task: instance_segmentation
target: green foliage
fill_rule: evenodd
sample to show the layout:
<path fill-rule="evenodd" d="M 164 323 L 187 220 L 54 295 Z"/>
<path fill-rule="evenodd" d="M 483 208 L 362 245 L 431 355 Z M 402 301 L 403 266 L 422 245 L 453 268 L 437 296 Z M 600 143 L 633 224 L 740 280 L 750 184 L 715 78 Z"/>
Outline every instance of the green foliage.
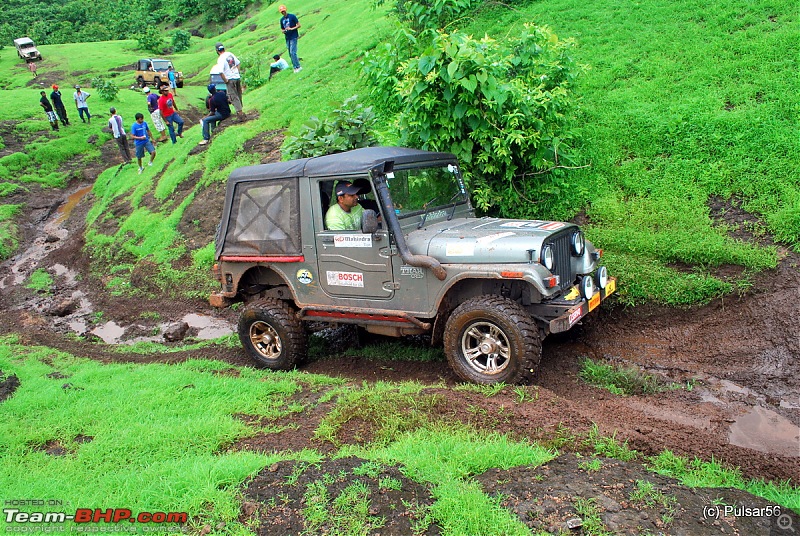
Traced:
<path fill-rule="evenodd" d="M 234 18 L 239 14 L 243 12 L 247 4 L 247 0 L 202 0 L 204 17 L 207 22 L 223 22 Z"/>
<path fill-rule="evenodd" d="M 105 101 L 113 101 L 117 96 L 119 89 L 113 81 L 100 76 L 91 79 L 91 85 L 93 89 L 98 95 L 102 99 Z"/>
<path fill-rule="evenodd" d="M 581 369 L 578 375 L 584 382 L 607 390 L 614 394 L 626 396 L 637 394 L 651 394 L 663 390 L 662 386 L 655 376 L 644 373 L 636 367 L 623 367 L 600 362 L 587 358 L 583 358 L 580 363 Z"/>
<path fill-rule="evenodd" d="M 451 23 L 470 11 L 476 5 L 481 5 L 475 0 L 432 0 L 428 1 L 382 0 L 375 0 L 375 5 L 380 6 L 387 3 L 391 5 L 390 11 L 402 22 L 415 32 L 419 33 L 425 30 L 435 30 L 445 28 Z"/>
<path fill-rule="evenodd" d="M 0 205 L 0 260 L 4 260 L 11 256 L 16 249 L 18 244 L 17 227 L 14 222 L 14 218 L 21 210 L 21 205 L 15 204 Z"/>
<path fill-rule="evenodd" d="M 665 450 L 658 455 L 648 458 L 648 467 L 657 473 L 678 479 L 684 485 L 692 487 L 710 488 L 714 487 L 743 489 L 753 494 L 790 508 L 796 512 L 800 513 L 800 489 L 790 481 L 778 482 L 766 482 L 762 479 L 743 479 L 740 469 L 727 467 L 712 458 L 708 462 L 698 458 L 690 459 L 686 457 L 676 455 L 671 450 Z"/>
<path fill-rule="evenodd" d="M 162 54 L 165 44 L 164 38 L 160 30 L 155 26 L 148 26 L 144 26 L 144 30 L 136 36 L 137 43 L 137 47 L 142 50 L 156 54 Z"/>
<path fill-rule="evenodd" d="M 609 458 L 613 458 L 625 461 L 630 461 L 638 457 L 638 452 L 628 447 L 627 440 L 621 443 L 616 438 L 616 431 L 610 436 L 603 436 L 600 432 L 597 424 L 593 424 L 586 439 L 583 441 L 584 445 L 592 448 L 595 455 Z"/>
<path fill-rule="evenodd" d="M 183 30 L 178 29 L 173 32 L 171 41 L 172 47 L 175 52 L 181 52 L 185 51 L 189 49 L 190 45 L 191 34 Z"/>
<path fill-rule="evenodd" d="M 251 90 L 262 86 L 268 81 L 269 71 L 269 62 L 264 59 L 264 50 L 255 54 L 248 54 L 240 57 L 242 72 L 242 84 Z"/>
<path fill-rule="evenodd" d="M 40 293 L 49 293 L 53 283 L 53 278 L 45 269 L 40 268 L 31 273 L 28 282 L 25 286 Z"/>
<path fill-rule="evenodd" d="M 282 149 L 283 155 L 288 159 L 311 157 L 326 155 L 353 149 L 378 145 L 374 132 L 377 120 L 371 107 L 366 107 L 357 102 L 358 96 L 354 95 L 344 101 L 342 105 L 332 113 L 332 118 L 321 120 L 313 116 L 305 123 L 301 132 L 298 136 L 287 137 Z"/>
<path fill-rule="evenodd" d="M 432 150 L 454 152 L 465 167 L 464 174 L 474 193 L 474 201 L 479 208 L 506 216 L 525 217 L 531 215 L 530 203 L 519 202 L 537 198 L 538 176 L 570 162 L 568 150 L 574 136 L 568 127 L 568 116 L 574 100 L 570 88 L 580 70 L 571 58 L 572 41 L 560 41 L 548 28 L 525 24 L 518 36 L 511 36 L 499 41 L 486 36 L 479 40 L 460 32 L 430 34 L 432 38 L 412 42 L 418 48 L 412 57 L 403 60 L 399 45 L 367 58 L 365 76 L 376 87 L 397 97 L 394 105 L 399 111 L 399 127 L 402 145 Z M 397 83 L 390 89 L 384 77 L 387 72 L 397 72 Z M 415 39 L 407 34 L 398 34 L 397 38 Z"/>
<path fill-rule="evenodd" d="M 235 522 L 239 513 L 238 486 L 264 466 L 289 457 L 230 451 L 226 448 L 237 439 L 255 433 L 236 414 L 268 415 L 273 418 L 289 414 L 290 397 L 301 389 L 292 377 L 242 367 L 234 383 L 228 377 L 200 368 L 197 360 L 178 365 L 103 364 L 95 361 L 79 359 L 48 348 L 15 345 L 4 339 L 0 344 L 0 371 L 17 375 L 21 386 L 3 404 L 3 417 L 0 421 L 0 487 L 14 496 L 30 492 L 40 496 L 56 496 L 73 504 L 88 504 L 112 495 L 138 511 L 162 511 L 165 504 L 177 511 L 188 511 L 191 518 L 209 515 L 211 524 Z M 52 457 L 37 447 L 51 441 L 57 442 L 70 452 L 67 456 Z M 205 511 L 208 504 L 214 504 L 213 513 Z M 79 436 L 88 436 L 92 441 L 82 442 Z M 64 386 L 64 377 L 68 377 L 69 388 Z M 35 419 L 36 426 L 25 425 Z"/>

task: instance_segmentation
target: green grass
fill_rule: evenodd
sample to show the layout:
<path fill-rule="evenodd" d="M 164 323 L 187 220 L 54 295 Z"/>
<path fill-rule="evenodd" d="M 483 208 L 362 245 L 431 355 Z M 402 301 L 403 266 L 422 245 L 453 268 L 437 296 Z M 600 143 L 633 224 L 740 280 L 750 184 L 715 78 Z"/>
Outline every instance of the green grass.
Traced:
<path fill-rule="evenodd" d="M 12 397 L 3 403 L 3 417 L 0 428 L 0 487 L 12 497 L 52 497 L 73 505 L 108 504 L 108 498 L 135 511 L 186 511 L 194 521 L 200 516 L 218 521 L 235 521 L 238 515 L 237 486 L 265 465 L 286 458 L 225 450 L 233 441 L 254 433 L 234 414 L 279 415 L 290 412 L 289 396 L 302 389 L 295 376 L 240 368 L 238 378 L 213 373 L 217 370 L 232 368 L 228 364 L 193 360 L 179 365 L 100 364 L 44 348 L 18 346 L 13 339 L 5 338 L 0 345 L 0 371 L 16 374 L 21 384 Z M 63 456 L 48 455 L 43 448 L 57 444 L 68 452 Z"/>
<path fill-rule="evenodd" d="M 40 268 L 32 272 L 25 287 L 41 293 L 49 293 L 53 283 L 53 277 L 44 269 Z"/>
<path fill-rule="evenodd" d="M 683 484 L 690 487 L 732 488 L 742 489 L 800 513 L 800 488 L 788 481 L 782 482 L 768 482 L 761 479 L 744 479 L 738 469 L 726 467 L 715 460 L 705 461 L 698 458 L 691 459 L 676 455 L 668 449 L 656 456 L 650 457 L 648 461 L 649 468 L 657 473 L 678 479 Z"/>
<path fill-rule="evenodd" d="M 776 264 L 776 251 L 734 241 L 709 218 L 708 197 L 741 198 L 744 208 L 759 217 L 774 236 L 800 252 L 799 194 L 800 178 L 795 112 L 798 102 L 797 10 L 791 2 L 731 0 L 713 5 L 695 0 L 649 0 L 625 7 L 610 1 L 577 3 L 566 0 L 550 0 L 507 9 L 498 6 L 473 21 L 468 28 L 476 34 L 503 35 L 530 20 L 549 25 L 561 37 L 574 37 L 578 43 L 575 59 L 589 68 L 575 88 L 582 101 L 575 125 L 583 140 L 575 152 L 581 164 L 590 166 L 547 181 L 562 193 L 541 200 L 542 216 L 568 218 L 583 209 L 590 220 L 586 235 L 608 253 L 606 261 L 612 274 L 620 275 L 620 299 L 627 304 L 654 302 L 676 305 L 704 302 L 734 289 L 714 275 L 714 266 L 734 263 L 757 271 Z M 697 267 L 697 272 L 683 273 L 669 266 L 676 261 Z"/>
<path fill-rule="evenodd" d="M 457 428 L 453 429 L 439 427 L 435 430 L 424 429 L 409 433 L 384 448 L 370 451 L 357 450 L 354 454 L 388 464 L 400 464 L 405 467 L 405 474 L 414 480 L 430 485 L 436 501 L 430 509 L 430 514 L 443 529 L 444 534 L 465 534 L 478 535 L 513 534 L 524 535 L 531 534 L 526 526 L 515 516 L 500 506 L 500 498 L 492 498 L 483 493 L 480 486 L 469 476 L 482 473 L 490 467 L 508 468 L 520 465 L 541 465 L 554 457 L 552 452 L 537 446 L 514 442 L 495 434 L 478 434 Z"/>
<path fill-rule="evenodd" d="M 581 358 L 580 365 L 579 378 L 586 383 L 609 391 L 614 394 L 626 396 L 640 394 L 652 394 L 665 389 L 655 376 L 644 373 L 637 367 L 625 367 L 604 363 L 587 358 Z"/>

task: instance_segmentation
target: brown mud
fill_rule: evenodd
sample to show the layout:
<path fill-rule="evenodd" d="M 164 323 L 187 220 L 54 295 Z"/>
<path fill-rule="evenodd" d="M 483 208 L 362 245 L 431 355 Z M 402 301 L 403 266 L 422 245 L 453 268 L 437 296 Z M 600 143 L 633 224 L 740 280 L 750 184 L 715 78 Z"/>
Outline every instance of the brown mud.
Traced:
<path fill-rule="evenodd" d="M 704 517 L 704 508 L 720 504 L 760 507 L 767 502 L 739 491 L 690 489 L 644 469 L 641 460 L 667 449 L 676 454 L 740 468 L 743 477 L 800 483 L 800 328 L 800 256 L 779 245 L 779 267 L 753 276 L 750 290 L 693 308 L 603 306 L 597 315 L 568 333 L 547 338 L 536 385 L 524 388 L 526 398 L 509 386 L 493 396 L 451 388 L 458 382 L 444 361 L 420 363 L 388 359 L 379 361 L 351 356 L 347 346 L 303 366 L 307 372 L 346 378 L 358 386 L 364 381 L 417 381 L 428 385 L 422 395 L 437 395 L 442 401 L 432 418 L 460 421 L 522 440 L 550 442 L 561 437 L 560 451 L 565 454 L 545 466 L 493 470 L 473 478 L 535 531 L 585 533 L 588 516 L 578 513 L 576 498 L 591 499 L 607 529 L 616 534 L 787 534 L 800 529 L 799 517 L 750 518 L 736 515 Z M 97 162 L 71 161 L 72 178 L 65 191 L 45 190 L 30 184 L 5 200 L 26 205 L 18 220 L 20 245 L 15 256 L 0 264 L 0 333 L 17 333 L 25 344 L 49 346 L 100 361 L 172 362 L 201 357 L 222 360 L 237 366 L 251 366 L 242 350 L 217 347 L 165 354 L 125 353 L 124 344 L 134 341 L 216 337 L 235 329 L 236 312 L 214 310 L 203 300 L 164 298 L 148 283 L 158 267 L 142 261 L 135 268 L 130 283 L 141 291 L 136 297 L 114 297 L 103 284 L 110 276 L 93 272 L 83 238 L 85 216 L 94 198 L 90 188 L 109 158 Z M 241 519 L 260 534 L 295 534 L 307 529 L 300 517 L 305 489 L 325 473 L 351 475 L 328 483 L 333 497 L 353 481 L 353 469 L 364 460 L 330 458 L 318 466 L 301 471 L 295 487 L 282 484 L 297 465 L 286 461 L 264 470 L 247 485 Z M 422 529 L 424 514 L 432 495 L 390 467 L 381 467 L 382 475 L 367 479 L 375 516 L 390 520 L 373 534 L 440 533 L 434 524 Z M 330 406 L 308 398 L 301 403 L 307 408 L 279 433 L 259 433 L 260 426 L 275 428 L 275 423 L 253 423 L 255 434 L 234 448 L 265 452 L 311 448 L 330 456 L 337 447 L 312 435 Z M 676 387 L 649 395 L 621 397 L 578 381 L 579 359 L 585 357 L 639 368 Z M 224 197 L 223 187 L 213 186 L 199 192 L 179 226 L 191 250 L 212 241 Z M 769 244 L 769 237 L 748 232 L 761 224 L 734 200 L 710 199 L 709 214 L 737 238 Z M 613 436 L 641 454 L 637 462 L 599 459 L 599 468 L 589 469 L 585 462 L 592 456 L 582 441 L 595 427 L 602 435 Z M 279 160 L 280 134 L 272 131 L 246 143 L 244 149 L 262 155 L 262 162 Z M 342 428 L 337 444 L 359 444 L 371 437 L 369 422 Z M 41 294 L 24 286 L 35 269 L 46 269 L 54 279 L 53 289 Z M 652 503 L 632 499 L 638 481 L 649 481 L 667 500 Z M 0 123 L 6 151 L 22 150 L 25 141 L 16 138 L 12 122 Z M 0 401 L 17 387 L 16 377 L 0 374 Z M 377 485 L 382 477 L 400 479 L 402 493 L 391 493 Z M 110 142 L 102 150 L 111 159 L 117 148 Z M 577 516 L 584 528 L 567 529 Z"/>

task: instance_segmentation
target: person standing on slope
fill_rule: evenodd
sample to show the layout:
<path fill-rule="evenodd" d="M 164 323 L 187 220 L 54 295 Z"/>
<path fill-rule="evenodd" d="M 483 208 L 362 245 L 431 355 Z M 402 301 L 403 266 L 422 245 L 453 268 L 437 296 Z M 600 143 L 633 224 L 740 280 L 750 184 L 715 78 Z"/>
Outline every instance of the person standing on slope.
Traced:
<path fill-rule="evenodd" d="M 224 45 L 218 42 L 215 46 L 218 56 L 217 66 L 220 71 L 220 75 L 227 88 L 227 93 L 240 120 L 245 120 L 246 116 L 243 111 L 241 78 L 240 71 L 240 60 L 232 53 L 226 51 Z"/>
<path fill-rule="evenodd" d="M 281 4 L 278 9 L 282 16 L 280 20 L 280 25 L 281 29 L 284 34 L 288 51 L 295 73 L 299 73 L 302 69 L 297 54 L 297 43 L 299 36 L 300 23 L 295 15 L 287 12 L 287 7 Z"/>

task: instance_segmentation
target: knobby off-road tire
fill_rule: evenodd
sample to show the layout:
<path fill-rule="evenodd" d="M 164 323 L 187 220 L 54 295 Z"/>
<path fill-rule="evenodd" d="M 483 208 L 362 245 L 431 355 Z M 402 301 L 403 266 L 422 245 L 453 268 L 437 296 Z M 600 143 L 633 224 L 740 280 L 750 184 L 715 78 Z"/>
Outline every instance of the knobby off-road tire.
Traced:
<path fill-rule="evenodd" d="M 290 370 L 305 359 L 307 351 L 307 337 L 301 321 L 297 319 L 292 308 L 288 303 L 272 298 L 266 298 L 252 303 L 244 308 L 239 316 L 238 333 L 240 340 L 248 355 L 260 365 L 273 370 Z"/>
<path fill-rule="evenodd" d="M 491 295 L 484 295 L 467 300 L 454 310 L 447 322 L 444 335 L 444 349 L 451 367 L 460 378 L 466 381 L 481 384 L 492 384 L 503 382 L 510 384 L 526 384 L 532 382 L 541 358 L 541 339 L 535 322 L 522 306 L 509 299 Z"/>
<path fill-rule="evenodd" d="M 146 86 L 144 79 L 141 75 L 137 79 L 137 86 L 140 88 L 142 88 Z"/>

